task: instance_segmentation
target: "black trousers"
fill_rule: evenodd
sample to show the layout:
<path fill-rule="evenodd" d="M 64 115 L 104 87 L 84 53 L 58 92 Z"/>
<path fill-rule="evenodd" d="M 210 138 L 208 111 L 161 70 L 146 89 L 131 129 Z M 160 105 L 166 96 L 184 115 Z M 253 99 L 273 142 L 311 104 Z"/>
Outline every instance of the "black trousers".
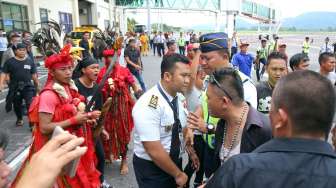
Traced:
<path fill-rule="evenodd" d="M 97 170 L 101 173 L 100 180 L 102 183 L 104 180 L 104 176 L 105 160 L 104 151 L 102 141 L 100 137 L 99 137 L 94 141 L 96 141 L 95 146 L 95 151 L 98 162 L 97 165 Z"/>
<path fill-rule="evenodd" d="M 153 40 L 150 40 L 150 47 L 152 50 L 154 42 Z"/>
<path fill-rule="evenodd" d="M 196 172 L 196 176 L 194 181 L 194 185 L 201 185 L 202 181 L 203 183 L 204 169 L 203 163 L 204 157 L 204 149 L 205 143 L 202 137 L 202 135 L 195 135 L 194 138 L 194 147 L 196 154 L 198 157 L 200 162 L 200 166 L 199 171 Z M 192 166 L 192 161 L 189 159 L 188 163 L 185 168 L 184 171 L 187 175 L 188 177 L 187 187 L 189 188 L 190 186 L 190 180 L 195 171 Z"/>
<path fill-rule="evenodd" d="M 179 52 L 181 55 L 185 55 L 185 46 L 179 46 Z"/>
<path fill-rule="evenodd" d="M 151 161 L 146 160 L 138 157 L 134 154 L 133 159 L 133 166 L 136 178 L 139 188 L 176 188 L 177 186 L 174 177 L 171 176 L 162 170 Z M 181 168 L 182 164 L 182 160 L 181 159 L 179 167 Z"/>
<path fill-rule="evenodd" d="M 153 51 L 154 57 L 156 55 L 157 47 L 157 43 L 153 43 L 153 49 L 152 47 Z"/>
<path fill-rule="evenodd" d="M 164 55 L 164 43 L 157 43 L 157 50 L 160 57 Z"/>
<path fill-rule="evenodd" d="M 22 107 L 23 103 L 23 99 L 25 102 L 25 106 L 27 110 L 27 112 L 29 111 L 29 107 L 36 92 L 34 87 L 28 86 L 30 87 L 25 87 L 21 90 L 18 90 L 14 95 L 13 105 L 15 114 L 16 114 L 18 120 L 22 120 L 23 118 L 23 111 Z"/>

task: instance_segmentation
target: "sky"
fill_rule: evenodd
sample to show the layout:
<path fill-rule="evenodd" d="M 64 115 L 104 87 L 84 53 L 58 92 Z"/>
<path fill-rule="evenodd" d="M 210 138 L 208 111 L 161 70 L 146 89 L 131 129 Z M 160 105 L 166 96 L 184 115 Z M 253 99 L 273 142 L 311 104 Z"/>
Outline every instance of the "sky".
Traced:
<path fill-rule="evenodd" d="M 336 10 L 336 0 L 273 0 L 274 5 L 279 8 L 282 14 L 282 17 L 286 18 L 287 17 L 294 17 L 306 12 L 317 11 L 328 11 L 335 12 Z"/>
<path fill-rule="evenodd" d="M 336 12 L 336 0 L 253 0 L 257 2 L 261 2 L 266 5 L 271 5 L 280 11 L 280 17 L 283 18 L 294 17 L 306 12 L 319 11 L 327 11 Z M 151 13 L 151 23 L 156 23 L 160 22 L 165 23 L 169 25 L 184 27 L 188 27 L 194 25 L 199 25 L 212 23 L 213 25 L 215 22 L 215 18 L 213 14 L 207 12 L 195 13 L 182 14 L 184 13 L 175 12 L 172 14 L 155 13 Z M 128 16 L 134 18 L 141 24 L 147 24 L 147 16 L 146 12 L 140 13 L 129 12 Z"/>

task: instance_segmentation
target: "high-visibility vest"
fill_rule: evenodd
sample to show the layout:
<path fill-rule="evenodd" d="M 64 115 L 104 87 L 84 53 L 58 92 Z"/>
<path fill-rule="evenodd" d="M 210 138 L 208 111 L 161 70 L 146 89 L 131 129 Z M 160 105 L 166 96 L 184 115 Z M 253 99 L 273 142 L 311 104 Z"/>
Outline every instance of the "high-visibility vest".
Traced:
<path fill-rule="evenodd" d="M 219 120 L 219 118 L 215 118 L 209 115 L 208 108 L 208 102 L 206 92 L 203 92 L 201 98 L 202 104 L 201 102 L 202 108 L 204 121 L 205 121 L 207 125 L 211 124 L 212 125 L 216 128 L 217 124 Z M 209 134 L 205 133 L 207 134 L 203 134 L 203 138 L 206 143 L 207 143 L 210 148 L 214 149 L 215 145 L 215 134 Z"/>
<path fill-rule="evenodd" d="M 185 46 L 185 41 L 183 37 L 182 37 L 178 39 L 178 46 Z"/>
<path fill-rule="evenodd" d="M 303 53 L 304 53 L 308 54 L 309 52 L 310 46 L 309 42 L 305 41 L 303 43 Z"/>

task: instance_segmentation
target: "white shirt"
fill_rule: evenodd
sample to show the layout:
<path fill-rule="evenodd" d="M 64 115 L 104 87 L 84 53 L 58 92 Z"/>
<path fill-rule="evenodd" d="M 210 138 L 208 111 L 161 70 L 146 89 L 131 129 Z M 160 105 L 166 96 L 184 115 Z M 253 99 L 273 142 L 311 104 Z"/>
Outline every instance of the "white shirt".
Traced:
<path fill-rule="evenodd" d="M 156 38 L 156 43 L 164 43 L 165 41 L 165 37 L 162 35 L 158 35 Z"/>
<path fill-rule="evenodd" d="M 7 49 L 8 42 L 6 37 L 0 37 L 0 51 L 6 51 Z"/>
<path fill-rule="evenodd" d="M 189 41 L 188 42 L 190 41 L 190 36 L 191 35 L 187 34 L 185 36 L 185 41 Z"/>
<path fill-rule="evenodd" d="M 327 77 L 331 82 L 334 87 L 336 80 L 336 73 L 334 72 L 329 72 L 327 76 Z"/>
<path fill-rule="evenodd" d="M 222 163 L 222 164 L 226 161 L 233 156 L 236 155 L 240 154 L 241 142 L 239 142 L 231 151 L 223 146 L 225 145 L 223 143 L 220 151 L 219 156 L 219 157 Z M 226 157 L 225 161 L 224 160 L 224 156 Z"/>
<path fill-rule="evenodd" d="M 132 113 L 133 118 L 135 127 L 134 138 L 134 152 L 137 157 L 147 160 L 152 160 L 144 148 L 142 142 L 147 141 L 160 141 L 167 153 L 171 152 L 170 151 L 171 140 L 172 132 L 172 127 L 174 123 L 174 115 L 173 111 L 168 103 L 165 99 L 161 94 L 159 90 L 157 85 L 149 90 L 139 98 L 134 107 Z M 182 128 L 186 126 L 186 121 L 187 117 L 186 110 L 183 104 L 183 100 L 185 100 L 181 94 L 178 94 L 178 107 L 179 117 L 181 124 Z M 161 87 L 170 101 L 174 98 L 171 96 Z M 157 98 L 157 105 L 153 104 L 154 103 L 152 99 Z"/>
<path fill-rule="evenodd" d="M 253 108 L 257 109 L 257 91 L 255 86 L 252 80 L 244 74 L 243 73 L 239 71 L 239 76 L 240 74 L 241 79 L 243 82 L 244 96 L 244 100 L 250 103 L 250 104 Z"/>

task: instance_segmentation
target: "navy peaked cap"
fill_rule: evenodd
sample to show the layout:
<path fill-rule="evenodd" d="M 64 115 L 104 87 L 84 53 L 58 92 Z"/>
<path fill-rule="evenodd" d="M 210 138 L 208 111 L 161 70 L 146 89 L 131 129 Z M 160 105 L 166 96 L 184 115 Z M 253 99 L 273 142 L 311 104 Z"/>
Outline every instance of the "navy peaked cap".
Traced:
<path fill-rule="evenodd" d="M 200 43 L 200 48 L 203 53 L 214 51 L 222 49 L 228 49 L 228 36 L 226 33 L 222 32 L 217 32 L 219 33 L 210 33 L 202 35 L 199 39 Z"/>

